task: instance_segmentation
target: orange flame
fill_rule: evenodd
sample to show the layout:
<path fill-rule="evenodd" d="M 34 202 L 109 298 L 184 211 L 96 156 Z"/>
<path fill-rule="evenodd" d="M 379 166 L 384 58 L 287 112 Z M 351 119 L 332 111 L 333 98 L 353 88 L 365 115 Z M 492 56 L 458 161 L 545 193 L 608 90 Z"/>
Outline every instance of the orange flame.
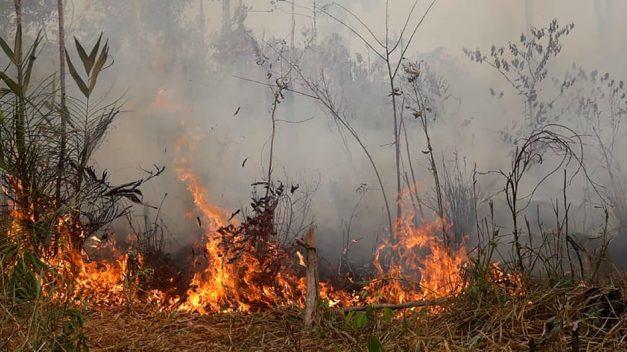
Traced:
<path fill-rule="evenodd" d="M 304 285 L 303 280 L 296 278 L 289 274 L 289 270 L 285 272 L 279 272 L 272 278 L 267 277 L 270 273 L 264 266 L 260 259 L 253 255 L 253 249 L 250 244 L 244 243 L 240 254 L 236 261 L 232 261 L 222 247 L 222 236 L 217 232 L 218 228 L 227 225 L 226 212 L 211 204 L 207 198 L 208 191 L 201 183 L 198 176 L 190 170 L 189 155 L 193 152 L 198 141 L 197 135 L 180 139 L 176 149 L 179 156 L 176 163 L 176 171 L 180 180 L 185 183 L 196 207 L 205 222 L 210 225 L 205 230 L 206 243 L 205 248 L 206 268 L 202 271 L 195 274 L 191 283 L 191 287 L 187 293 L 187 301 L 180 306 L 182 310 L 202 313 L 237 310 L 242 311 L 247 311 L 256 307 L 274 305 L 281 302 L 286 303 L 293 303 L 302 299 L 301 290 Z"/>
<path fill-rule="evenodd" d="M 205 313 L 232 311 L 248 311 L 278 305 L 300 305 L 304 304 L 305 279 L 302 273 L 305 266 L 302 254 L 298 251 L 288 252 L 276 243 L 264 243 L 266 253 L 294 258 L 299 261 L 286 259 L 278 268 L 268 264 L 267 260 L 257 254 L 255 246 L 241 237 L 233 239 L 239 244 L 237 258 L 233 258 L 219 229 L 232 222 L 225 211 L 211 202 L 208 189 L 192 169 L 192 156 L 201 138 L 197 133 L 180 137 L 176 146 L 175 170 L 179 180 L 183 182 L 199 215 L 199 224 L 203 228 L 205 262 L 202 269 L 195 272 L 182 303 L 177 307 L 183 311 Z M 335 288 L 329 283 L 320 282 L 320 297 L 331 305 L 347 306 L 358 302 L 375 303 L 383 302 L 398 303 L 426 299 L 434 299 L 458 295 L 464 288 L 463 268 L 469 257 L 463 245 L 453 250 L 441 241 L 441 231 L 448 226 L 443 219 L 429 222 L 419 226 L 413 223 L 415 214 L 408 214 L 396 223 L 395 242 L 383 242 L 376 250 L 373 262 L 376 279 L 362 287 L 366 295 L 360 296 Z M 72 285 L 60 299 L 87 300 L 91 303 L 112 306 L 128 303 L 134 296 L 133 288 L 139 287 L 137 271 L 143 262 L 139 254 L 122 254 L 110 243 L 110 260 L 90 261 L 84 252 L 73 249 L 69 239 L 81 229 L 70 216 L 60 216 L 56 229 L 60 236 L 59 256 L 54 256 L 47 262 L 64 276 L 73 278 Z M 11 212 L 12 221 L 8 229 L 8 237 L 16 236 L 23 232 L 23 222 L 36 222 L 32 210 L 19 211 L 16 206 Z M 167 300 L 163 292 L 152 290 L 143 294 L 143 299 L 169 308 L 178 303 L 179 298 Z M 493 270 L 494 279 L 518 283 L 516 277 L 505 275 L 495 263 Z M 158 109 L 169 105 L 167 98 L 157 95 L 154 104 Z M 17 192 L 22 192 L 22 185 L 18 181 L 14 186 Z M 173 106 L 172 111 L 183 111 L 181 107 Z M 101 243 L 95 246 L 103 250 Z"/>
<path fill-rule="evenodd" d="M 462 268 L 467 259 L 467 254 L 463 246 L 456 250 L 450 249 L 443 243 L 438 235 L 442 228 L 442 221 L 430 222 L 421 226 L 417 226 L 412 223 L 413 217 L 409 215 L 399 220 L 397 226 L 397 242 L 393 244 L 386 241 L 376 249 L 374 263 L 378 278 L 366 286 L 365 290 L 368 294 L 366 300 L 370 303 L 382 302 L 401 303 L 423 299 L 434 299 L 446 297 L 458 294 L 463 288 Z M 387 270 L 384 261 L 389 262 Z"/>

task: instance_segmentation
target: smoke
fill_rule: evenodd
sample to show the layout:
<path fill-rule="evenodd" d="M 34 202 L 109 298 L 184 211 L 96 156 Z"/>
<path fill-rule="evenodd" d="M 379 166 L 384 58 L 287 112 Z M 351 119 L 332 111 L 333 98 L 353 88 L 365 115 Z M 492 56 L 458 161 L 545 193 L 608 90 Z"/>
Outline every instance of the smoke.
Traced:
<path fill-rule="evenodd" d="M 97 167 L 110 170 L 117 182 L 129 181 L 156 164 L 166 166 L 166 172 L 143 189 L 146 201 L 157 206 L 167 193 L 161 214 L 172 235 L 172 251 L 199 240 L 191 200 L 174 167 L 178 158 L 176 144 L 180 138 L 199 138 L 192 156 L 192 169 L 201 177 L 210 194 L 208 198 L 227 212 L 247 206 L 252 183 L 263 180 L 268 161 L 272 94 L 266 86 L 252 81 L 267 82 L 267 76 L 249 45 L 253 37 L 262 45 L 275 39 L 290 44 L 291 10 L 289 2 L 239 1 L 250 8 L 242 23 L 232 19 L 227 26 L 246 35 L 221 37 L 223 25 L 221 2 L 193 1 L 125 2 L 75 1 L 68 6 L 68 33 L 88 42 L 104 31 L 116 63 L 104 73 L 99 94 L 126 99 L 125 110 L 96 156 Z M 512 127 L 522 114 L 521 99 L 493 69 L 471 62 L 463 53 L 462 48 L 489 50 L 493 44 L 500 46 L 528 31 L 527 25 L 544 26 L 555 17 L 563 24 L 575 22 L 575 31 L 563 41 L 563 51 L 549 69 L 549 76 L 561 79 L 575 62 L 589 70 L 610 71 L 618 80 L 627 73 L 621 62 L 627 46 L 618 38 L 627 28 L 612 15 L 626 11 L 627 4 L 608 1 L 564 0 L 510 2 L 483 0 L 467 4 L 452 0 L 440 0 L 421 27 L 407 56 L 424 62 L 448 81 L 451 96 L 431 130 L 437 160 L 450 166 L 455 152 L 465 163 L 466 171 L 476 168 L 483 172 L 508 168 L 512 146 L 501 141 L 499 133 Z M 360 255 L 366 256 L 378 236 L 385 234 L 385 213 L 374 172 L 356 143 L 312 99 L 289 92 L 278 108 L 274 178 L 311 192 L 311 218 L 317 225 L 323 253 L 332 258 L 339 256 L 343 236 L 350 221 L 351 237 L 359 240 Z M 394 191 L 393 135 L 388 93 L 383 76 L 375 73 L 366 91 L 349 72 L 338 72 L 360 57 L 365 66 L 376 66 L 377 59 L 356 36 L 335 20 L 317 12 L 317 42 L 335 62 L 331 82 L 356 131 L 374 156 L 389 194 Z M 433 183 L 424 150 L 424 136 L 415 121 L 409 121 L 409 132 L 420 189 L 427 199 L 431 198 Z M 379 38 L 385 35 L 385 1 L 340 2 L 362 19 Z M 311 34 L 313 15 L 310 1 L 297 1 L 295 44 L 302 49 Z M 551 201 L 560 196 L 562 181 L 559 175 L 550 179 L 534 199 L 543 206 L 540 222 L 553 223 Z M 52 68 L 56 66 L 54 13 L 42 23 L 31 23 L 31 28 L 43 27 L 49 42 L 39 59 Z M 392 36 L 398 35 L 413 1 L 394 1 L 388 16 Z M 503 205 L 502 180 L 490 173 L 478 179 L 483 196 L 493 196 L 497 204 Z M 570 200 L 576 205 L 585 197 L 581 179 L 569 188 Z M 590 159 L 592 176 L 604 182 L 598 159 Z M 504 228 L 511 226 L 502 205 L 496 217 Z M 526 187 L 531 187 L 544 173 L 530 173 Z M 272 70 L 286 72 L 290 66 L 283 61 L 277 61 Z M 340 11 L 337 18 L 355 24 L 350 14 Z M 490 89 L 503 94 L 500 100 L 490 95 Z M 422 14 L 428 4 L 420 4 L 415 13 Z M 594 139 L 585 137 L 585 142 L 592 151 Z M 617 163 L 623 166 L 625 157 L 616 153 Z M 224 57 L 223 48 L 231 49 L 232 57 Z M 481 204 L 480 216 L 485 215 L 486 202 Z M 223 39 L 239 38 L 225 45 Z M 238 1 L 232 1 L 233 14 Z M 426 209 L 429 217 L 436 212 Z"/>

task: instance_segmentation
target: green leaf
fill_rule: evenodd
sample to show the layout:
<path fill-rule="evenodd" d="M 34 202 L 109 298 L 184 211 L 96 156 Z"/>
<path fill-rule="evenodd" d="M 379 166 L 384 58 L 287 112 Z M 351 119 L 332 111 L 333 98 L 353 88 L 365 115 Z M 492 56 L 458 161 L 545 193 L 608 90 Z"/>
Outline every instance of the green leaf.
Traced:
<path fill-rule="evenodd" d="M 13 62 L 13 64 L 17 65 L 17 61 L 15 60 L 15 56 L 13 52 L 9 46 L 6 42 L 1 36 L 0 38 L 0 46 L 5 53 L 8 58 Z"/>
<path fill-rule="evenodd" d="M 388 323 L 391 322 L 394 317 L 394 312 L 390 308 L 386 308 L 382 310 L 382 316 L 384 321 Z"/>
<path fill-rule="evenodd" d="M 367 326 L 368 322 L 368 318 L 366 312 L 356 312 L 353 319 L 353 324 L 355 328 L 360 329 L 361 329 Z"/>
<path fill-rule="evenodd" d="M 96 43 L 92 49 L 89 55 L 88 59 L 89 67 L 85 69 L 87 69 L 88 73 L 90 73 L 91 69 L 95 63 L 97 54 L 99 50 L 100 45 L 103 33 L 101 31 L 101 33 Z"/>
<path fill-rule="evenodd" d="M 351 312 L 348 312 L 344 319 L 345 326 L 346 325 L 350 325 L 354 316 L 355 312 L 353 311 L 349 311 Z"/>
<path fill-rule="evenodd" d="M 88 56 L 82 45 L 80 43 L 76 37 L 74 37 L 75 43 L 79 57 L 85 69 L 85 71 L 89 76 L 90 70 L 87 68 Z"/>
<path fill-rule="evenodd" d="M 81 91 L 84 95 L 84 96 L 88 98 L 90 94 L 90 92 L 87 86 L 84 82 L 83 80 L 77 72 L 75 68 L 67 51 L 67 49 L 65 52 L 67 60 L 69 70 L 71 75 Z"/>
<path fill-rule="evenodd" d="M 376 337 L 372 336 L 368 339 L 368 351 L 371 352 L 383 352 L 383 347 L 381 343 Z"/>
<path fill-rule="evenodd" d="M 20 91 L 18 86 L 15 81 L 8 77 L 4 72 L 0 72 L 0 79 L 9 87 L 14 94 L 19 96 L 20 95 Z"/>
<path fill-rule="evenodd" d="M 29 58 L 28 65 L 26 70 L 24 74 L 23 83 L 23 89 L 26 94 L 26 90 L 27 91 L 29 83 L 31 77 L 32 67 L 33 69 L 33 64 L 35 60 Z"/>
<path fill-rule="evenodd" d="M 42 270 L 47 268 L 47 265 L 36 256 L 30 253 L 26 253 L 25 256 L 30 262 L 33 267 L 34 268 L 38 271 Z"/>
<path fill-rule="evenodd" d="M 18 245 L 11 243 L 7 245 L 2 247 L 2 249 L 0 257 L 0 263 L 5 264 L 9 262 L 14 260 L 14 259 L 17 255 L 19 250 Z"/>
<path fill-rule="evenodd" d="M 92 92 L 96 84 L 98 76 L 102 70 L 105 64 L 108 57 L 108 43 L 105 43 L 105 44 L 101 53 L 96 63 L 91 76 L 90 79 L 90 85 L 89 89 L 90 93 Z"/>
<path fill-rule="evenodd" d="M 36 58 L 35 56 L 37 51 L 37 48 L 40 42 L 41 42 L 40 33 L 39 33 L 29 51 L 28 64 L 24 74 L 23 85 L 23 90 L 24 94 L 27 91 L 29 83 L 30 80 L 34 62 Z"/>

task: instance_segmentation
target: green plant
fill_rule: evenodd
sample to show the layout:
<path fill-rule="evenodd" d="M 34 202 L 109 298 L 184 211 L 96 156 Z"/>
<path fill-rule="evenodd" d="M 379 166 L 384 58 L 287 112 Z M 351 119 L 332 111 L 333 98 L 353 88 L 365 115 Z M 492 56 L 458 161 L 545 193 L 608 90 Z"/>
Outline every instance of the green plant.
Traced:
<path fill-rule="evenodd" d="M 83 351 L 88 348 L 82 330 L 83 318 L 80 312 L 72 308 L 75 265 L 84 241 L 104 226 L 126 213 L 128 207 L 123 200 L 140 203 L 142 195 L 139 185 L 160 173 L 159 169 L 146 178 L 117 186 L 109 184 L 107 172 L 98 174 L 90 164 L 93 153 L 102 142 L 110 125 L 119 114 L 119 99 L 107 104 L 104 99 L 91 101 L 98 77 L 106 67 L 108 57 L 108 45 L 100 46 L 100 37 L 88 55 L 77 39 L 75 43 L 87 80 L 82 79 L 66 51 L 71 76 L 82 94 L 82 98 L 67 97 L 67 105 L 57 103 L 57 93 L 52 75 L 35 82 L 36 59 L 42 39 L 39 33 L 30 45 L 26 45 L 22 32 L 20 2 L 16 2 L 17 23 L 15 36 L 11 47 L 5 38 L 0 38 L 0 52 L 10 63 L 0 74 L 0 224 L 0 320 L 10 322 L 9 329 L 0 331 L 2 337 L 7 336 L 5 347 L 15 350 Z M 65 140 L 67 148 L 60 148 L 61 140 Z M 65 167 L 59 172 L 60 159 Z"/>

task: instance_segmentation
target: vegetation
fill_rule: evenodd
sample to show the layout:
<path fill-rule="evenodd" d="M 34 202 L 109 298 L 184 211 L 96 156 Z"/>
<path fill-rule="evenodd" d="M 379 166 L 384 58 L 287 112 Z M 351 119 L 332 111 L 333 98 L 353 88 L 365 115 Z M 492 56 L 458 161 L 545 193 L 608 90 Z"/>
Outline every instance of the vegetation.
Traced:
<path fill-rule="evenodd" d="M 186 125 L 199 92 L 194 82 L 183 90 L 182 104 L 161 101 L 159 94 L 140 100 L 177 115 L 182 132 L 175 144 L 174 169 L 191 211 L 187 214 L 198 238 L 177 255 L 169 252 L 171 235 L 185 230 L 167 226 L 168 196 L 164 191 L 158 207 L 144 200 L 142 186 L 165 172 L 161 166 L 130 182 L 114 183 L 111 172 L 98 170 L 94 157 L 122 112 L 122 98 L 111 99 L 99 83 L 113 63 L 109 41 L 100 33 L 89 48 L 74 36 L 72 46 L 66 47 L 63 1 L 25 12 L 20 0 L 14 1 L 10 14 L 15 21 L 11 40 L 0 36 L 3 69 L 0 78 L 0 351 L 209 350 L 447 351 L 464 350 L 621 351 L 627 343 L 627 278 L 623 269 L 614 265 L 608 249 L 625 237 L 627 205 L 618 153 L 627 101 L 624 84 L 612 76 L 574 66 L 562 79 L 554 79 L 555 63 L 575 25 L 561 26 L 557 20 L 522 35 L 519 41 L 491 47 L 487 55 L 480 49 L 464 51 L 470 60 L 494 71 L 512 90 L 521 111 L 509 111 L 513 126 L 496 132 L 499 147 L 508 151 L 500 167 L 483 169 L 462 152 L 446 150 L 441 136 L 455 100 L 450 84 L 434 62 L 410 53 L 411 44 L 437 1 L 429 1 L 419 16 L 419 1 L 412 1 L 399 33 L 394 37 L 389 2 L 385 6 L 385 36 L 378 36 L 367 22 L 341 4 L 305 6 L 315 20 L 301 47 L 295 43 L 295 3 L 291 3 L 291 40 L 257 38 L 246 26 L 248 7 L 240 5 L 232 22 L 230 1 L 224 1 L 224 22 L 210 53 L 198 45 L 181 43 L 176 36 L 192 33 L 196 43 L 205 43 L 204 9 L 197 27 L 170 16 L 164 24 L 149 10 L 131 42 L 150 46 L 139 30 L 148 30 L 165 41 L 168 51 L 153 60 L 164 70 L 175 70 L 181 58 L 183 70 L 197 71 L 201 81 L 216 77 L 215 88 L 228 80 L 220 69 L 244 69 L 238 80 L 268 89 L 264 126 L 269 132 L 248 206 L 229 212 L 218 206 L 195 169 L 198 138 Z M 292 131 L 283 126 L 308 122 L 282 116 L 314 105 L 330 118 L 348 151 L 353 141 L 371 172 L 376 187 L 360 182 L 345 225 L 338 261 L 323 257 L 324 239 L 318 233 L 313 200 L 316 187 L 281 176 L 280 141 Z M 380 227 L 370 255 L 359 255 L 353 224 L 371 190 L 379 194 Z M 58 70 L 40 64 L 45 32 L 26 36 L 23 16 L 58 23 Z M 319 40 L 317 16 L 326 16 L 365 46 L 375 62 L 354 54 L 338 33 Z M 394 135 L 381 152 L 374 149 L 369 124 Z M 139 3 L 114 8 L 95 2 L 121 16 L 144 14 Z M 153 9 L 182 11 L 186 3 L 173 0 Z M 204 60 L 221 65 L 215 72 L 203 65 Z M 385 163 L 386 147 L 393 147 L 392 161 Z M 143 56 L 140 64 L 150 68 L 150 60 Z M 505 95 L 491 89 L 493 98 Z M 541 208 L 549 198 L 550 210 Z"/>
<path fill-rule="evenodd" d="M 117 102 L 107 103 L 90 100 L 95 90 L 97 79 L 108 63 L 108 45 L 99 38 L 88 54 L 78 40 L 75 41 L 83 74 L 75 67 L 69 53 L 65 51 L 70 74 L 82 94 L 80 98 L 65 96 L 64 87 L 60 104 L 53 74 L 37 81 L 36 61 L 42 39 L 39 33 L 31 44 L 25 42 L 22 32 L 20 2 L 17 0 L 15 8 L 18 21 L 12 46 L 5 38 L 0 39 L 3 54 L 9 63 L 9 68 L 0 74 L 4 86 L 0 92 L 0 182 L 2 186 L 0 221 L 0 249 L 2 318 L 4 341 L 1 349 L 18 350 L 87 350 L 87 341 L 82 331 L 83 315 L 69 300 L 76 276 L 75 268 L 63 266 L 58 262 L 69 261 L 74 251 L 80 251 L 86 241 L 114 220 L 124 215 L 127 209 L 122 200 L 141 202 L 140 180 L 119 186 L 110 185 L 106 171 L 99 176 L 90 164 L 94 151 L 98 148 L 110 126 L 120 111 Z"/>

